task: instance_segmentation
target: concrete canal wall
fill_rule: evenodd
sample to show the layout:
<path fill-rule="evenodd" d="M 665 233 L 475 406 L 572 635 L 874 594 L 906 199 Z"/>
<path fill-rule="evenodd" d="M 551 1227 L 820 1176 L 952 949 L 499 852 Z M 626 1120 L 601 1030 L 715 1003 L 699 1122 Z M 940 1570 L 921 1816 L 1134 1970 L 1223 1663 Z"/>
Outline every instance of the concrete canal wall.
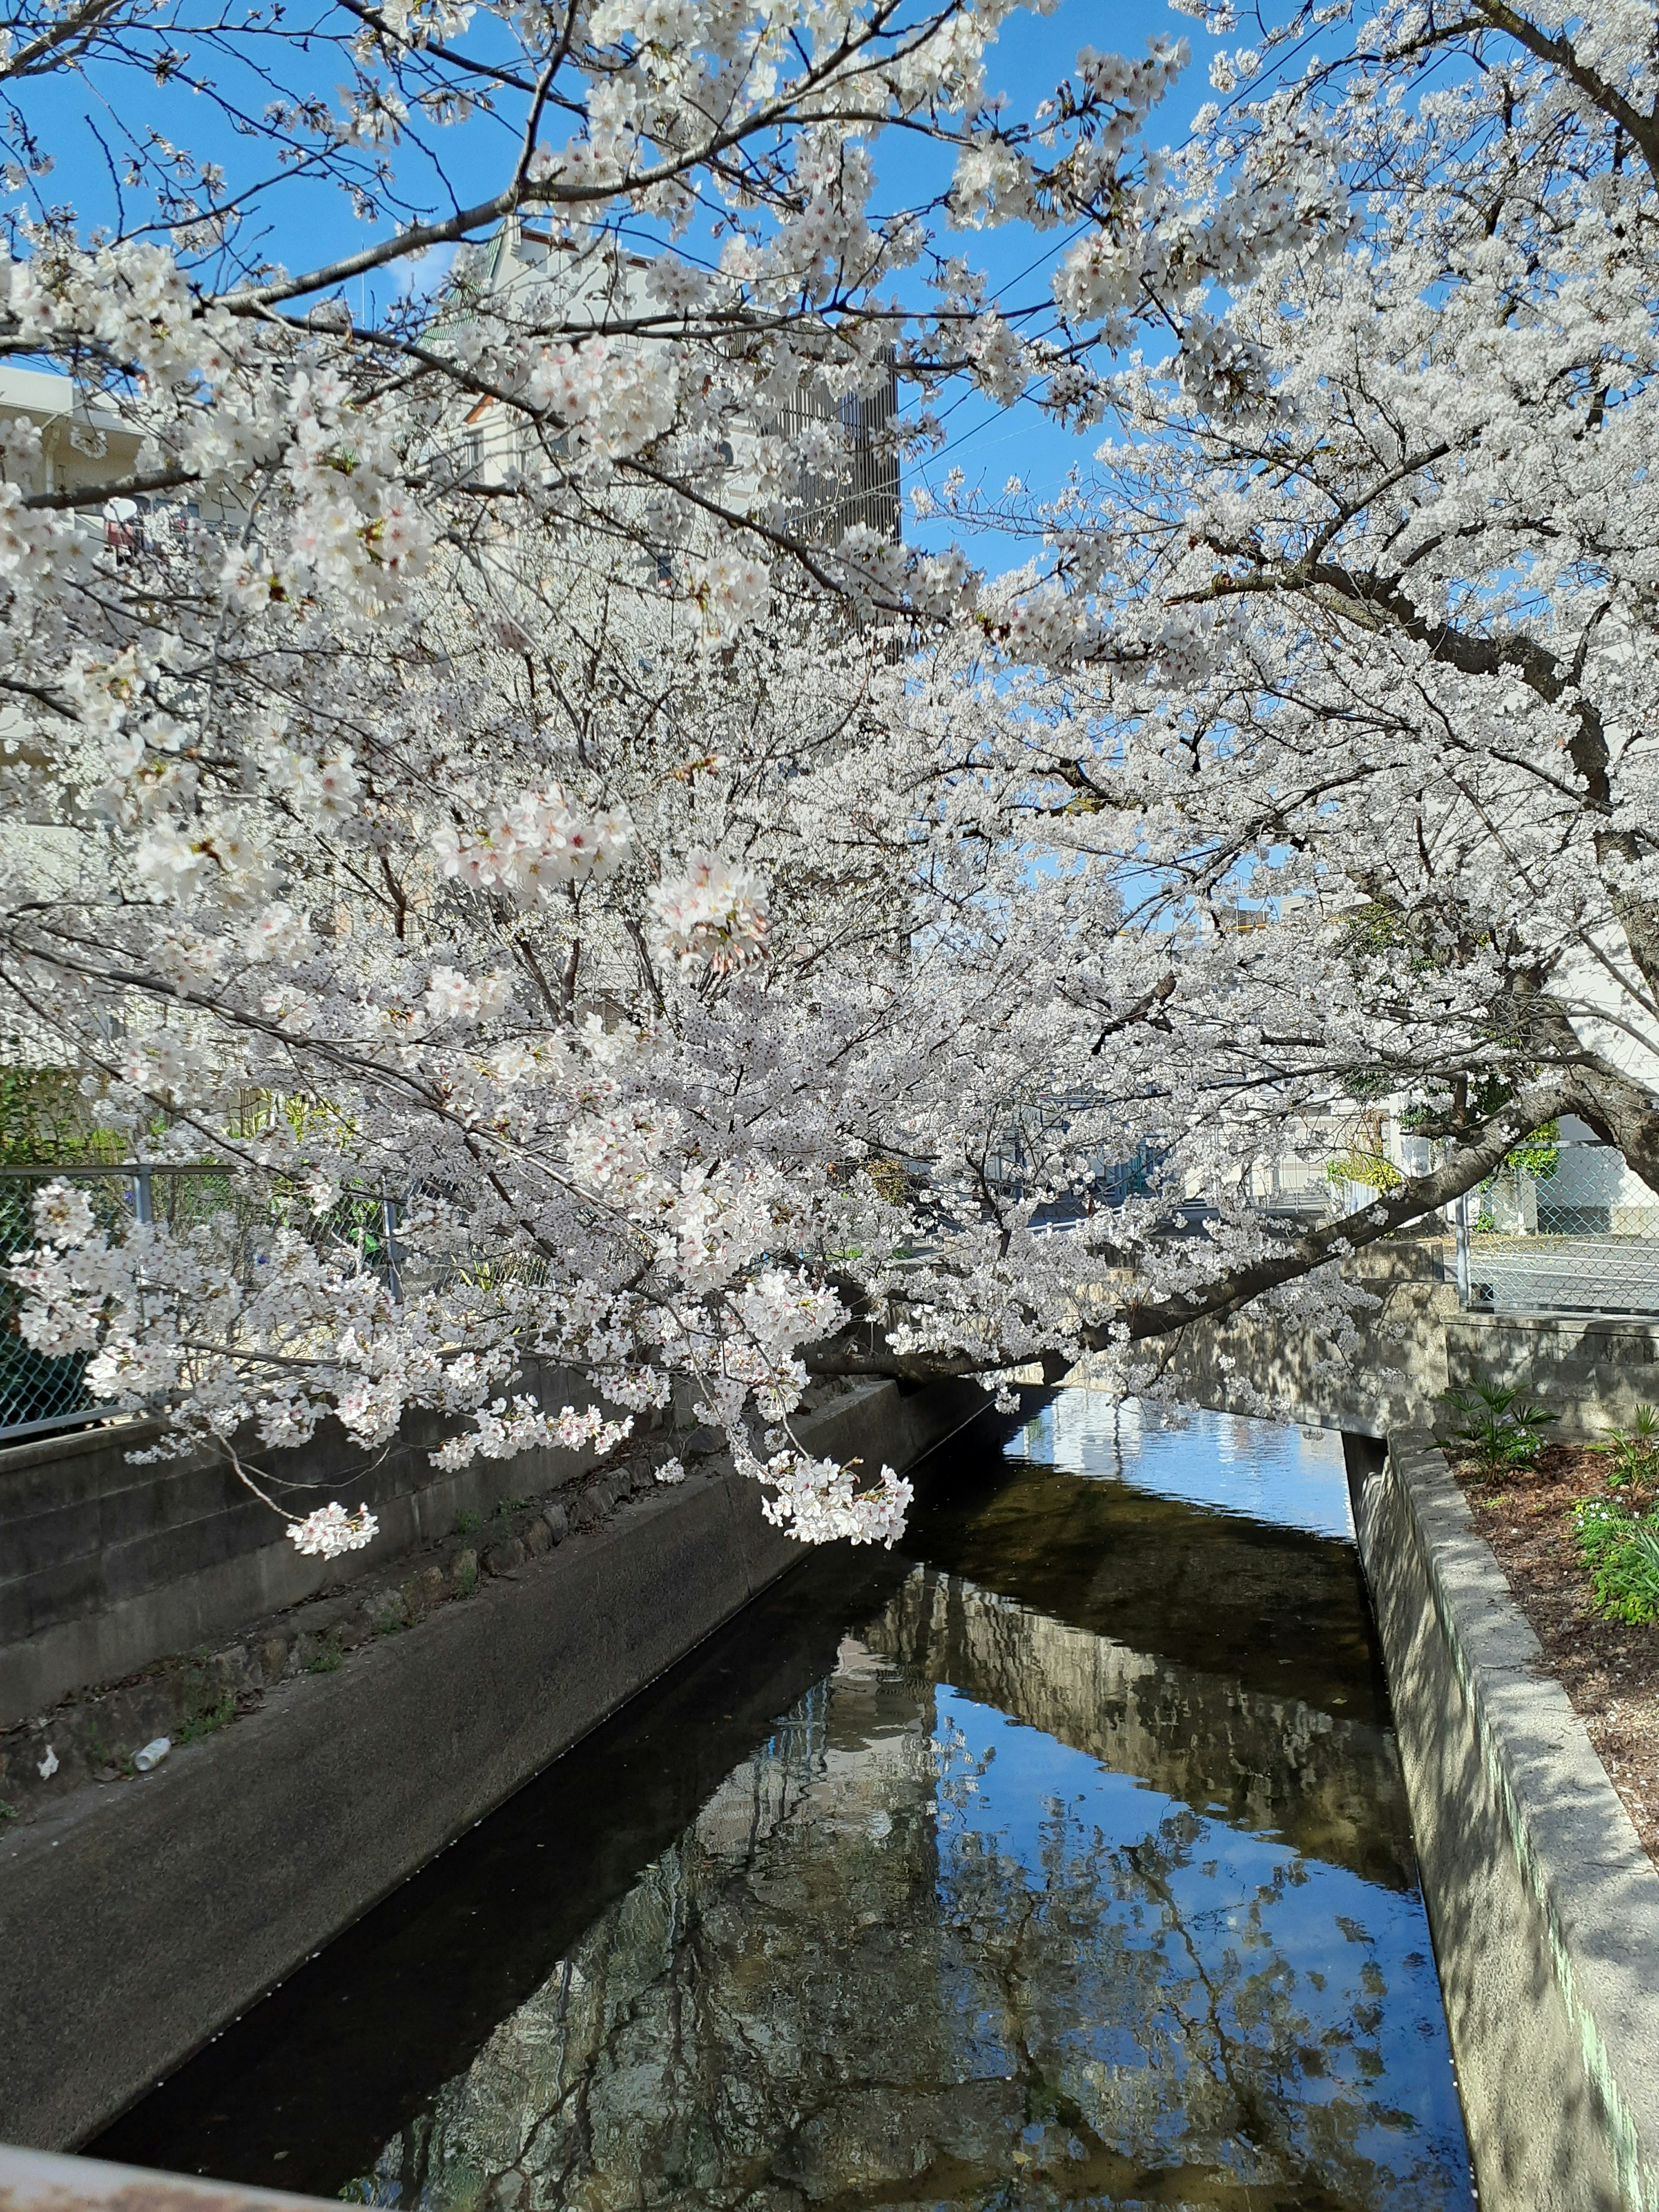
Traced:
<path fill-rule="evenodd" d="M 338 2212 L 329 2200 L 145 2170 L 112 2162 L 51 2154 L 0 2144 L 0 2207 L 6 2212 Z"/>
<path fill-rule="evenodd" d="M 1430 1434 L 1396 1432 L 1387 1451 L 1355 1439 L 1347 1450 L 1355 1522 L 1382 1646 L 1483 2212 L 1652 2212 L 1659 2204 L 1659 1879 L 1565 1692 L 1543 1669 L 1540 1649 Z"/>
<path fill-rule="evenodd" d="M 0 1730 L 88 1685 L 108 1682 L 374 1571 L 447 1533 L 462 1513 L 487 1516 L 502 1498 L 545 1491 L 590 1465 L 591 1455 L 548 1450 L 443 1474 L 428 1456 L 446 1431 L 438 1417 L 413 1415 L 386 1450 L 365 1454 L 332 1421 L 323 1424 L 302 1460 L 302 1487 L 282 1494 L 293 1510 L 304 1511 L 332 1498 L 370 1505 L 380 1524 L 372 1552 L 329 1562 L 298 1554 L 273 1514 L 221 1462 L 199 1455 L 135 1464 L 131 1455 L 155 1443 L 159 1425 L 124 1421 L 0 1449 Z M 543 1369 L 535 1380 L 544 1403 L 586 1402 L 591 1395 L 580 1377 Z"/>
<path fill-rule="evenodd" d="M 1379 1439 L 1401 1428 L 1432 1428 L 1443 1415 L 1440 1394 L 1480 1382 L 1522 1387 L 1558 1413 L 1562 1437 L 1586 1437 L 1631 1419 L 1638 1402 L 1659 1402 L 1659 1325 L 1621 1317 L 1459 1311 L 1439 1239 L 1408 1238 L 1378 1244 L 1344 1265 L 1344 1275 L 1376 1303 L 1352 1316 L 1358 1343 L 1346 1357 L 1297 1314 L 1266 1297 L 1224 1322 L 1197 1323 L 1146 1351 L 1153 1371 L 1181 1400 L 1218 1410 L 1284 1419 Z"/>
<path fill-rule="evenodd" d="M 81 1787 L 0 1837 L 0 2140 L 52 2149 L 82 2142 L 307 1956 L 717 1627 L 800 1557 L 799 1548 L 762 1519 L 757 1486 L 732 1475 L 694 1474 L 682 1486 L 635 1499 L 592 1534 L 576 1534 L 396 1636 L 373 1642 L 335 1670 L 282 1681 L 235 1725 L 175 1751 L 153 1772 L 112 1787 Z M 907 1466 L 987 1409 L 984 1392 L 963 1383 L 907 1393 L 887 1382 L 854 1390 L 798 1429 L 816 1451 Z"/>
<path fill-rule="evenodd" d="M 0 2139 L 58 2149 L 85 2140 L 226 2021 L 745 1604 L 800 1555 L 762 1519 L 753 1486 L 696 1470 L 681 1488 L 651 1492 L 330 1671 L 277 1682 L 252 1712 L 135 1782 L 78 1788 L 0 1835 Z M 1560 1412 L 1567 1435 L 1604 1428 L 1659 1392 L 1659 1328 L 1633 1322 L 1460 1314 L 1425 1244 L 1395 1246 L 1370 1261 L 1358 1355 L 1335 1366 L 1328 1346 L 1272 1306 L 1190 1332 L 1160 1353 L 1165 1376 L 1190 1402 L 1254 1413 L 1268 1391 L 1297 1419 L 1347 1431 L 1353 1510 L 1387 1668 L 1484 2212 L 1659 2212 L 1659 1879 L 1464 1505 L 1430 1434 L 1437 1393 L 1471 1379 L 1519 1381 Z M 0 1453 L 0 1728 L 61 1696 L 343 1583 L 357 1564 L 303 1562 L 222 1473 L 188 1462 L 133 1469 L 131 1429 Z M 377 1567 L 514 1492 L 552 1488 L 583 1473 L 575 1455 L 544 1455 L 436 1480 L 413 1434 L 373 1471 L 347 1459 L 317 1468 L 320 1494 L 365 1497 L 382 1520 Z M 878 1383 L 852 1392 L 803 1427 L 817 1449 L 909 1464 L 986 1409 L 975 1385 L 908 1391 Z M 987 1620 L 975 1650 L 990 1665 L 1001 1622 Z"/>

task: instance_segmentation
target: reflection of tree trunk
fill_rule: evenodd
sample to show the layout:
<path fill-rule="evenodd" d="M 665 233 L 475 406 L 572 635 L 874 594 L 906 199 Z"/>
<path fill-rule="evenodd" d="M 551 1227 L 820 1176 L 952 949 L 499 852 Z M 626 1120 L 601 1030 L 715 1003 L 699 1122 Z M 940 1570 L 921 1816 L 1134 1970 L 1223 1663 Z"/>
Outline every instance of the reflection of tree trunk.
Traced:
<path fill-rule="evenodd" d="M 536 2147 L 554 2118 L 563 2112 L 565 2101 L 562 2099 L 560 2104 L 533 2118 L 520 2154 L 520 2163 L 532 2163 Z M 573 1972 L 571 1962 L 568 1959 L 562 1965 L 558 1973 L 559 1997 L 555 2021 L 562 2039 L 568 2028 L 569 2017 L 569 2002 Z M 568 2166 L 561 2179 L 568 2179 Z"/>
<path fill-rule="evenodd" d="M 558 2104 L 534 2121 L 519 2157 L 522 2159 L 530 2144 L 541 2136 L 555 2118 L 571 2114 L 572 2136 L 558 2172 L 562 2194 L 569 2188 L 578 2170 L 591 2162 L 592 2140 L 590 2096 L 595 2062 L 591 2061 L 580 2069 L 573 2090 L 566 2085 L 561 2064 L 561 2095 Z M 568 2024 L 573 1972 L 571 1961 L 566 1960 L 561 1968 L 559 2007 L 555 2019 L 562 2029 Z M 606 1915 L 599 1926 L 598 1948 L 602 1960 L 610 1958 L 614 1944 L 615 1923 L 613 1915 Z"/>
<path fill-rule="evenodd" d="M 1194 1976 L 1205 1991 L 1206 2011 L 1215 2058 L 1231 2093 L 1240 2119 L 1240 2133 L 1256 2149 L 1266 2154 L 1273 2142 L 1274 2129 L 1257 2092 L 1240 2080 L 1232 2039 L 1222 2021 L 1219 1993 L 1204 1963 L 1170 1887 L 1154 1869 L 1149 1847 L 1131 1844 L 1124 1847 L 1124 1856 L 1148 1891 L 1158 1899 L 1164 1912 L 1164 1923 L 1176 1933 L 1188 1958 Z M 1293 2167 L 1299 2163 L 1292 2153 L 1287 2162 Z"/>
<path fill-rule="evenodd" d="M 1148 2171 L 1182 2172 L 1182 2134 L 1203 2202 L 1239 2203 L 1281 2169 L 1304 2205 L 1325 2204 L 1303 2136 L 1344 2179 L 1343 2205 L 1438 2204 L 1437 2191 L 1401 2197 L 1356 2142 L 1371 2109 L 1352 2079 L 1311 2101 L 1297 2096 L 1297 2051 L 1326 2025 L 1340 2048 L 1354 2043 L 1358 1995 L 1343 1988 L 1313 2016 L 1274 1934 L 1289 1881 L 1255 1890 L 1245 1965 L 1206 1962 L 1205 1929 L 1182 1884 L 1210 1882 L 1191 1857 L 1225 1832 L 1161 1799 L 1146 1800 L 1150 1835 L 1132 1843 L 1090 1826 L 1060 1788 L 1034 1839 L 1022 1844 L 977 1813 L 967 1781 L 997 1782 L 933 1690 L 940 1657 L 994 1629 L 1031 1680 L 1046 1651 L 1018 1607 L 987 1608 L 972 1583 L 910 1582 L 904 1668 L 848 1643 L 839 1673 L 805 1698 L 567 1959 L 437 2100 L 436 2125 L 411 2124 L 395 2173 L 404 2204 L 566 2205 L 811 2203 L 821 2212 L 860 2212 L 901 2197 L 977 2204 L 1034 2186 L 1058 2202 L 1140 2196 Z M 1143 2063 L 1096 2064 L 1090 2054 L 1124 2039 L 1145 2053 Z M 1100 1686 L 1085 1668 L 1073 1687 Z"/>

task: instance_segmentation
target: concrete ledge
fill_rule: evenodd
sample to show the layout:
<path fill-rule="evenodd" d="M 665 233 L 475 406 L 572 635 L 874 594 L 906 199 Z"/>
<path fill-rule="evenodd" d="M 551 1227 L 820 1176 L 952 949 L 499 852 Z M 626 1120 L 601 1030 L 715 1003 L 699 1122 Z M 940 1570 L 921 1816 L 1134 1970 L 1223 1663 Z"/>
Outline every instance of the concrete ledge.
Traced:
<path fill-rule="evenodd" d="M 183 1571 L 159 1586 L 71 1620 L 58 1621 L 0 1649 L 0 1729 L 45 1711 L 74 1691 L 122 1679 L 155 1661 L 241 1629 L 245 1625 L 323 1592 L 340 1589 L 445 1535 L 465 1510 L 486 1517 L 503 1497 L 552 1486 L 580 1472 L 588 1455 L 546 1452 L 504 1462 L 485 1462 L 415 1489 L 364 1500 L 374 1506 L 380 1527 L 373 1552 L 327 1561 L 300 1555 L 284 1534 L 210 1565 Z M 274 1517 L 256 1502 L 249 1521 L 261 1536 L 269 1536 Z M 342 1484 L 341 1495 L 355 1503 L 358 1492 Z"/>
<path fill-rule="evenodd" d="M 1449 1264 L 1434 1240 L 1423 1237 L 1375 1245 L 1343 1265 L 1344 1278 L 1378 1302 L 1352 1317 L 1358 1342 L 1351 1357 L 1339 1357 L 1334 1342 L 1268 1293 L 1224 1320 L 1197 1322 L 1143 1350 L 1150 1372 L 1182 1401 L 1226 1412 L 1289 1419 L 1376 1439 L 1444 1422 L 1443 1394 L 1480 1383 L 1515 1384 L 1537 1395 L 1559 1416 L 1558 1437 L 1589 1437 L 1632 1419 L 1639 1402 L 1659 1401 L 1659 1326 L 1614 1316 L 1502 1314 L 1458 1310 L 1455 1288 L 1435 1272 Z"/>
<path fill-rule="evenodd" d="M 1540 1648 L 1428 1433 L 1396 1433 L 1386 1457 L 1361 1445 L 1349 1454 L 1355 1522 L 1381 1636 L 1483 2212 L 1650 2212 L 1659 2204 L 1659 1879 L 1564 1691 L 1543 1669 Z"/>
<path fill-rule="evenodd" d="M 1633 1420 L 1638 1405 L 1659 1400 L 1659 1327 L 1650 1322 L 1617 1317 L 1468 1311 L 1449 1318 L 1446 1331 L 1447 1368 L 1454 1388 L 1477 1381 L 1520 1387 L 1559 1413 L 1559 1425 L 1553 1433 L 1562 1437 L 1591 1437 Z"/>
<path fill-rule="evenodd" d="M 338 2212 L 328 2200 L 204 2180 L 198 2177 L 164 2173 L 111 2162 L 51 2154 L 0 2144 L 0 2212 Z"/>
<path fill-rule="evenodd" d="M 54 2149 L 86 2139 L 305 1958 L 714 1629 L 801 1556 L 799 1547 L 763 1522 L 756 1486 L 729 1477 L 696 1480 L 631 1504 L 611 1523 L 441 1610 L 408 1633 L 365 1648 L 338 1672 L 282 1684 L 256 1712 L 131 1784 L 84 1789 L 0 1845 L 0 2138 Z M 909 1395 L 868 1385 L 799 1428 L 815 1449 L 906 1466 L 986 1409 L 976 1386 L 952 1384 Z"/>

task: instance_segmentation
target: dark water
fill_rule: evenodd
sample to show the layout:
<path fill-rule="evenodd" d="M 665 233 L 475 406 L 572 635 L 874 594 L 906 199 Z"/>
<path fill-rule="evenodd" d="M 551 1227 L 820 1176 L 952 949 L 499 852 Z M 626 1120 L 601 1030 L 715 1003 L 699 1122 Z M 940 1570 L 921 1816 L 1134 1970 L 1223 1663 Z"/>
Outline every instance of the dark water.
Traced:
<path fill-rule="evenodd" d="M 1161 1419 L 1067 1391 L 1012 1437 L 991 1428 L 939 1455 L 902 1556 L 822 1553 L 395 1894 L 90 2147 L 100 2155 L 437 2211 L 740 2206 L 746 2212 L 873 2212 L 880 2207 L 1394 2208 L 1415 2212 L 1472 2205 L 1465 2145 L 1385 1700 L 1352 1542 L 1337 1441 L 1205 1415 Z"/>

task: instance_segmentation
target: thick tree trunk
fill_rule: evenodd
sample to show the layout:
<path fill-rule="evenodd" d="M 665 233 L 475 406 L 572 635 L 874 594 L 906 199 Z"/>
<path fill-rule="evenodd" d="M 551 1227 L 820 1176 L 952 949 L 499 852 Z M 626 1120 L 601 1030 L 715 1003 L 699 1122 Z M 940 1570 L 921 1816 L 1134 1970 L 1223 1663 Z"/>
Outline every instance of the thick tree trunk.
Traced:
<path fill-rule="evenodd" d="M 1525 1137 L 1567 1112 L 1577 1113 L 1622 1149 L 1638 1173 L 1659 1189 L 1659 1117 L 1639 1087 L 1609 1067 L 1553 1071 L 1528 1085 L 1436 1169 L 1405 1182 L 1359 1214 L 1322 1224 L 1287 1240 L 1278 1251 L 1221 1275 L 1200 1290 L 1165 1298 L 1126 1302 L 1110 1321 L 1079 1332 L 1078 1340 L 1089 1350 L 1105 1350 L 1126 1331 L 1132 1343 L 1167 1336 L 1198 1320 L 1224 1318 L 1268 1291 L 1421 1220 L 1485 1182 Z M 878 1325 L 866 1320 L 833 1341 L 811 1348 L 804 1355 L 810 1371 L 818 1376 L 883 1377 L 917 1382 L 969 1376 L 1036 1359 L 1034 1352 L 1011 1350 L 979 1359 L 965 1354 L 899 1354 L 889 1346 Z M 1057 1381 L 1070 1363 L 1065 1355 L 1050 1352 L 1040 1358 L 1046 1380 Z"/>

